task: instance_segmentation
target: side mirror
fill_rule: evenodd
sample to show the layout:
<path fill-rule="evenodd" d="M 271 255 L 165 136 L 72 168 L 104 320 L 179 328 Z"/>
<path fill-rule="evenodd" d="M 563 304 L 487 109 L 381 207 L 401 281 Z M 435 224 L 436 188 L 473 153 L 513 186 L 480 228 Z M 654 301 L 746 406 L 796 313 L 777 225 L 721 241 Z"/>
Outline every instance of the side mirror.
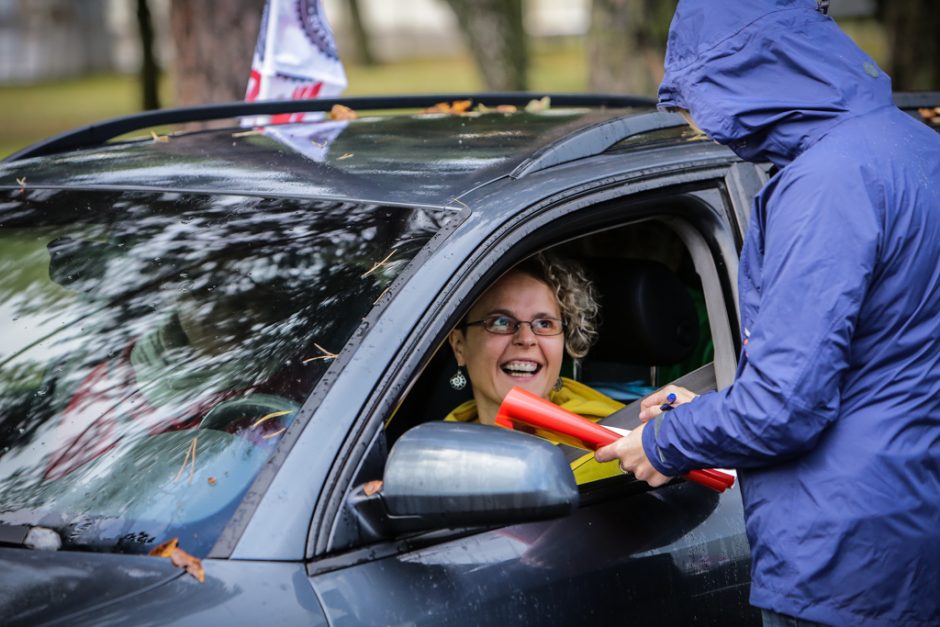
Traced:
<path fill-rule="evenodd" d="M 359 516 L 372 519 L 367 526 L 383 535 L 402 532 L 483 524 L 509 524 L 564 516 L 578 508 L 579 496 L 572 472 L 561 450 L 548 442 L 527 434 L 476 424 L 434 422 L 420 425 L 403 434 L 394 445 L 387 460 L 382 489 L 372 497 L 360 497 Z M 377 507 L 376 499 L 381 501 L 382 507 Z"/>

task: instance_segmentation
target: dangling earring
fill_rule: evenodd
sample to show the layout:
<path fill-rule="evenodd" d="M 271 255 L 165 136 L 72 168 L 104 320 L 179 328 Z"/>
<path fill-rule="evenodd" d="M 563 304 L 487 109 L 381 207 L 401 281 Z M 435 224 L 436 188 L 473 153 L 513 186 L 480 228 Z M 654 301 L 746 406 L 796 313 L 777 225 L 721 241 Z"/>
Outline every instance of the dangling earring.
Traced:
<path fill-rule="evenodd" d="M 468 382 L 467 378 L 464 374 L 460 366 L 458 368 L 454 375 L 450 376 L 449 382 L 450 386 L 455 390 L 461 390 L 465 388 Z"/>
<path fill-rule="evenodd" d="M 564 384 L 563 383 L 562 379 L 559 377 L 556 381 L 552 389 L 556 392 L 562 390 Z"/>

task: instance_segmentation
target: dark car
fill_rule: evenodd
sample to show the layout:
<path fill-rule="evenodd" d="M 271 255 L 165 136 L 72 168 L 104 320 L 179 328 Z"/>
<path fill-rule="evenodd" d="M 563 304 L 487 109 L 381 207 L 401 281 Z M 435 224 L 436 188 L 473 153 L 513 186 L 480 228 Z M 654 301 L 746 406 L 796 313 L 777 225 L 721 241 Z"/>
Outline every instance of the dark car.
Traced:
<path fill-rule="evenodd" d="M 465 112 L 407 113 L 439 98 L 345 99 L 360 118 L 219 128 L 113 142 L 112 137 L 158 125 L 328 109 L 332 102 L 238 104 L 159 112 L 81 129 L 17 153 L 0 166 L 0 617 L 4 624 L 531 624 L 760 624 L 748 600 L 749 560 L 738 485 L 720 494 L 680 478 L 656 490 L 624 474 L 576 486 L 568 463 L 572 451 L 524 433 L 440 420 L 468 395 L 446 385 L 456 365 L 444 339 L 490 282 L 533 253 L 549 250 L 580 261 L 600 291 L 603 319 L 598 342 L 584 361 L 566 364 L 565 373 L 627 404 L 610 424 L 631 427 L 642 395 L 673 380 L 700 392 L 730 384 L 739 347 L 736 294 L 737 259 L 752 197 L 767 179 L 770 168 L 746 163 L 642 99 L 562 96 L 524 110 L 528 94 L 473 96 L 477 109 Z M 194 562 L 148 555 L 170 539 L 202 563 L 203 583 Z M 903 101 L 910 109 L 936 101 L 920 95 Z"/>

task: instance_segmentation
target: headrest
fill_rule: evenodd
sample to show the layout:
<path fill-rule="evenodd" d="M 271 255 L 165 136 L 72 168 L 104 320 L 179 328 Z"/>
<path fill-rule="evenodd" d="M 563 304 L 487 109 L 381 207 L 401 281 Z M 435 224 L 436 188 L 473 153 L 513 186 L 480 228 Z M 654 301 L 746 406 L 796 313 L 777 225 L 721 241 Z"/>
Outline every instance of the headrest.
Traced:
<path fill-rule="evenodd" d="M 603 259 L 584 259 L 584 263 L 598 290 L 601 320 L 598 339 L 588 356 L 588 360 L 655 365 L 668 365 L 680 362 L 691 354 L 698 340 L 698 317 L 691 297 L 686 287 L 673 272 L 661 263 L 645 260 Z"/>

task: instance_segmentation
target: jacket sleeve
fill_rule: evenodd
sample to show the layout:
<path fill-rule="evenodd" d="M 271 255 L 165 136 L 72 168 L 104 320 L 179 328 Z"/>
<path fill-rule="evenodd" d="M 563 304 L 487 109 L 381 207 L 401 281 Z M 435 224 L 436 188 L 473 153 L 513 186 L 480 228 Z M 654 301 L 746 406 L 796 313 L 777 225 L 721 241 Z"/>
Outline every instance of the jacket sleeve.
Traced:
<path fill-rule="evenodd" d="M 806 170 L 783 172 L 765 207 L 763 238 L 749 238 L 748 245 L 763 246 L 760 276 L 754 278 L 759 296 L 756 315 L 741 322 L 745 328 L 744 361 L 733 384 L 724 390 L 703 396 L 664 414 L 644 430 L 643 447 L 652 464 L 663 474 L 674 476 L 690 469 L 710 466 L 736 468 L 759 467 L 813 448 L 823 431 L 840 415 L 840 383 L 850 362 L 851 340 L 880 249 L 883 197 L 877 185 L 858 174 Z M 756 215 L 750 229 L 759 228 Z"/>

